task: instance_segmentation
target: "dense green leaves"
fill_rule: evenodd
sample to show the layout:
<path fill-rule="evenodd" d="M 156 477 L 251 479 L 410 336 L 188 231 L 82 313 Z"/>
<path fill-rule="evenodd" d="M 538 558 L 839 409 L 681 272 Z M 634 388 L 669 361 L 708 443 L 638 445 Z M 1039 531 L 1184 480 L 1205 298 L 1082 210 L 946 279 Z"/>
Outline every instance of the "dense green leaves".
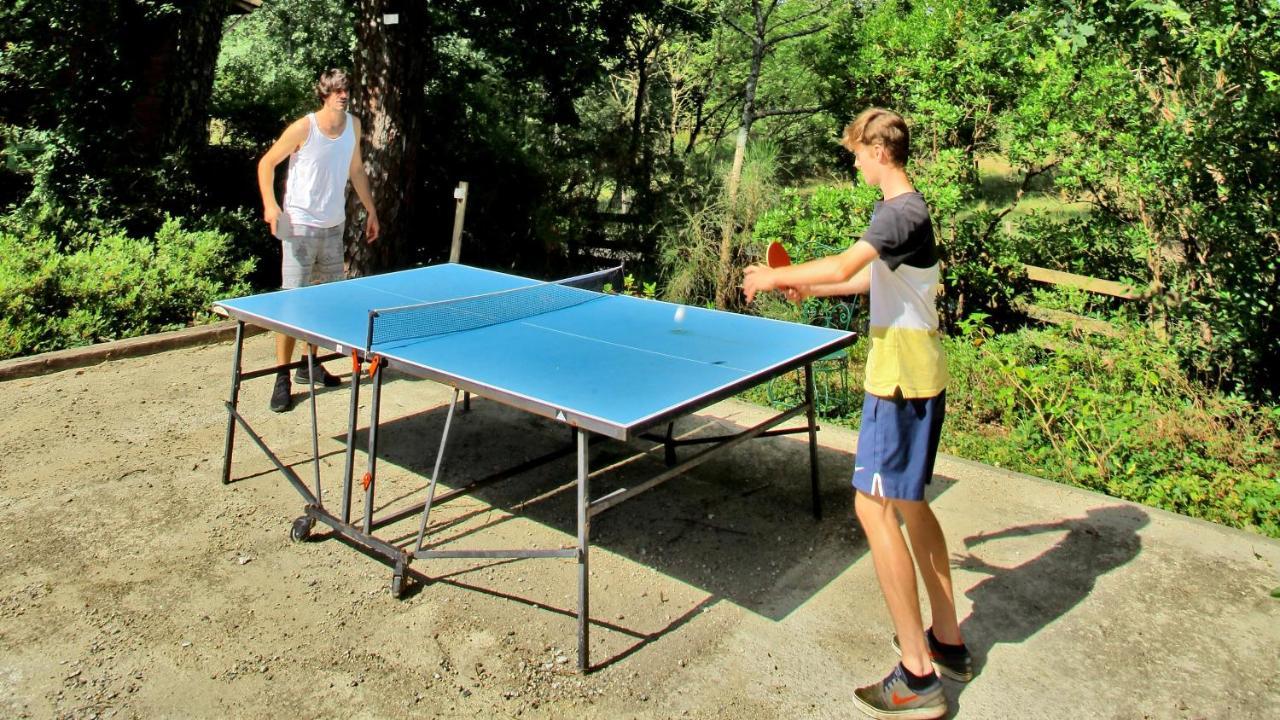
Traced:
<path fill-rule="evenodd" d="M 279 135 L 290 121 L 314 109 L 317 103 L 312 88 L 322 70 L 332 67 L 350 69 L 354 35 L 354 13 L 347 0 L 272 0 L 253 13 L 228 17 L 225 21 L 224 39 L 218 61 L 211 112 L 216 124 L 212 130 L 213 142 L 241 142 L 260 154 Z"/>
<path fill-rule="evenodd" d="M 58 243 L 36 231 L 22 235 L 0 231 L 0 357 L 9 357 L 178 328 L 210 318 L 211 302 L 249 291 L 241 279 L 251 271 L 252 261 L 232 261 L 229 235 L 217 231 L 189 231 L 176 219 L 167 220 L 153 238 L 133 238 L 120 231 L 76 238 L 70 251 L 60 251 Z"/>
<path fill-rule="evenodd" d="M 965 323 L 964 334 L 947 343 L 953 381 L 948 393 L 948 429 L 943 441 L 949 451 L 1020 471 L 1067 482 L 1164 509 L 1280 537 L 1280 486 L 1277 482 L 1280 430 L 1275 415 L 1257 410 L 1241 398 L 1219 396 L 1186 378 L 1175 352 L 1138 325 L 1119 337 L 1077 336 L 1059 329 L 994 335 L 981 321 Z"/>
<path fill-rule="evenodd" d="M 84 222 L 90 217 L 109 217 L 145 234 L 157 229 L 166 211 L 188 213 L 199 199 L 190 192 L 207 142 L 208 103 L 226 3 L 222 0 L 197 0 L 179 5 L 149 0 L 106 0 L 94 3 L 21 1 L 0 6 L 0 154 L 5 159 L 0 174 L 0 207 L 23 205 L 35 215 L 61 215 L 64 222 Z"/>

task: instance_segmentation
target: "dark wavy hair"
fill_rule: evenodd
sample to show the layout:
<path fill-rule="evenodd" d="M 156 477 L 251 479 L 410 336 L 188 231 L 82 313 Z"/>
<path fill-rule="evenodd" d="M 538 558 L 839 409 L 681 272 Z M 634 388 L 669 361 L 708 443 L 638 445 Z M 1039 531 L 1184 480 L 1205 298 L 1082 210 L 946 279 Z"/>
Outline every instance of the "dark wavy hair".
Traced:
<path fill-rule="evenodd" d="M 348 75 L 344 70 L 336 68 L 331 68 L 322 73 L 314 88 L 317 99 L 323 103 L 329 95 L 339 90 L 350 90 Z"/>

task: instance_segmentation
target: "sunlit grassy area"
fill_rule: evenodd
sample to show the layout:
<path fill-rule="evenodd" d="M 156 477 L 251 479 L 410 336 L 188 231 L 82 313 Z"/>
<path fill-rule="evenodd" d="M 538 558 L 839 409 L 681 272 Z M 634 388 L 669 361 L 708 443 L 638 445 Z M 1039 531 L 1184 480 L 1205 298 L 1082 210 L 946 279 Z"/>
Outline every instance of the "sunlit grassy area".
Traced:
<path fill-rule="evenodd" d="M 992 155 L 978 157 L 978 166 L 981 188 L 979 207 L 985 207 L 998 211 L 1013 203 L 1023 180 L 1021 173 L 1017 172 L 1003 157 Z M 1092 210 L 1088 203 L 1066 201 L 1051 190 L 1052 177 L 1047 174 L 1032 179 L 1027 191 L 1010 214 L 1010 218 L 1035 212 L 1056 214 L 1060 216 L 1085 215 Z"/>
<path fill-rule="evenodd" d="M 974 209 L 982 208 L 999 211 L 1014 202 L 1023 179 L 1022 174 L 1014 169 L 1006 159 L 997 155 L 985 155 L 978 158 L 978 167 L 980 182 L 979 199 Z M 1085 215 L 1092 211 L 1090 203 L 1069 201 L 1052 191 L 1052 177 L 1046 174 L 1034 178 L 1015 209 L 1009 214 L 1008 219 L 1033 213 L 1055 214 L 1060 216 Z M 811 194 L 820 188 L 847 183 L 848 179 L 833 174 L 808 178 L 793 186 L 801 195 Z"/>

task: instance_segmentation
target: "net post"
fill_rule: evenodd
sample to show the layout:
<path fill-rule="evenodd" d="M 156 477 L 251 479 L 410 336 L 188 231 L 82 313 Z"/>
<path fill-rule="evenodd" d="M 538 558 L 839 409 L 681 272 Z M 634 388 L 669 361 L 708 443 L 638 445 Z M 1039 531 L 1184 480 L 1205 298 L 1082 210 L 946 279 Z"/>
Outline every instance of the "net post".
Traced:
<path fill-rule="evenodd" d="M 372 351 L 374 336 L 375 321 L 379 314 L 379 310 L 375 309 L 370 309 L 368 319 L 366 345 L 366 359 Z"/>
<path fill-rule="evenodd" d="M 449 259 L 449 263 L 458 263 L 460 258 L 461 238 L 464 222 L 469 185 L 468 181 L 460 181 L 454 192 L 455 205 L 455 215 L 451 241 L 451 247 Z"/>

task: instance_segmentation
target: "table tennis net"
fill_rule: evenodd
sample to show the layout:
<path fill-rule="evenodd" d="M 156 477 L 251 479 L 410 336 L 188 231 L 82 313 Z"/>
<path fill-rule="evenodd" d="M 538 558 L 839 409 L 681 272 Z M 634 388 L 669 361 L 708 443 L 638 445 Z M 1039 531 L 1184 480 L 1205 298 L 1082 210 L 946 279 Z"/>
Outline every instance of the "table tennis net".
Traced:
<path fill-rule="evenodd" d="M 605 296 L 603 291 L 610 282 L 617 288 L 623 270 L 619 267 L 566 279 L 461 298 L 374 310 L 370 314 L 369 347 L 396 342 L 421 339 L 521 320 L 589 302 Z"/>

